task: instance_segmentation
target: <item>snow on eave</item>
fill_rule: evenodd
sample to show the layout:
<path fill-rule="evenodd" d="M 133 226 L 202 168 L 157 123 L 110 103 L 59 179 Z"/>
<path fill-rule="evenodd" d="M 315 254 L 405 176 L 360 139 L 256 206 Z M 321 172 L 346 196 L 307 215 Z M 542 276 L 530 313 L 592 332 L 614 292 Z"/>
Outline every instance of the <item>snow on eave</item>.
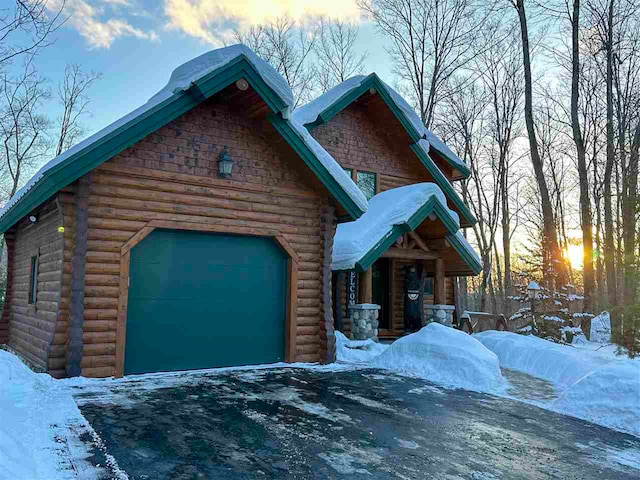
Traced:
<path fill-rule="evenodd" d="M 287 107 L 280 113 L 291 124 L 307 146 L 332 177 L 358 207 L 363 212 L 367 207 L 366 198 L 335 160 L 298 123 L 289 121 L 291 107 L 293 103 L 293 95 L 285 80 L 273 68 L 244 45 L 239 44 L 208 52 L 185 63 L 174 70 L 167 84 L 144 104 L 46 163 L 25 185 L 16 192 L 0 210 L 0 219 L 6 215 L 34 186 L 49 174 L 51 170 L 78 155 L 83 155 L 96 144 L 120 129 L 125 129 L 146 114 L 163 103 L 181 94 L 196 82 L 240 57 L 244 58 L 251 64 L 262 79 L 274 92 Z"/>
<path fill-rule="evenodd" d="M 455 236 L 459 242 L 464 251 L 466 251 L 477 263 L 476 267 L 482 269 L 482 261 L 480 257 L 476 251 L 464 236 L 462 230 L 456 232 Z"/>
<path fill-rule="evenodd" d="M 406 224 L 413 215 L 430 200 L 434 198 L 440 203 L 450 220 L 459 228 L 460 224 L 458 214 L 448 208 L 446 198 L 440 187 L 432 183 L 420 183 L 396 188 L 377 194 L 370 200 L 367 211 L 358 220 L 338 225 L 334 240 L 332 259 L 332 270 L 346 270 L 351 269 L 382 241 L 391 234 L 395 226 Z"/>
<path fill-rule="evenodd" d="M 366 81 L 373 77 L 382 85 L 386 92 L 407 121 L 421 138 L 451 165 L 455 169 L 459 170 L 463 176 L 467 176 L 468 168 L 463 160 L 458 156 L 436 135 L 426 127 L 415 111 L 399 93 L 373 73 L 367 76 L 360 75 L 352 77 L 339 84 L 305 105 L 295 110 L 292 115 L 298 122 L 304 125 L 313 124 L 318 118 L 320 114 L 333 106 L 342 98 L 358 88 Z M 425 153 L 429 153 L 430 148 L 426 148 Z"/>
<path fill-rule="evenodd" d="M 348 79 L 324 93 L 308 103 L 294 110 L 292 115 L 292 119 L 303 125 L 307 125 L 316 121 L 321 113 L 332 106 L 341 98 L 359 87 L 369 76 L 358 75 Z"/>
<path fill-rule="evenodd" d="M 351 178 L 331 155 L 319 144 L 302 124 L 293 119 L 287 121 L 305 144 L 332 177 L 345 192 L 360 210 L 365 213 L 368 208 L 368 203 L 364 195 Z"/>

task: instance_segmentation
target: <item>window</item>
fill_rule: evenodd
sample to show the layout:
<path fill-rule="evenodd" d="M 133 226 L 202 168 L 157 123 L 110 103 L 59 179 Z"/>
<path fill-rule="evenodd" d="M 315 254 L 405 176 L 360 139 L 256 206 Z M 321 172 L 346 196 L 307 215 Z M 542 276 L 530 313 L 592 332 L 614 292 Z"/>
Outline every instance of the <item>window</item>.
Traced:
<path fill-rule="evenodd" d="M 425 278 L 424 290 L 424 294 L 428 296 L 432 296 L 433 295 L 433 291 L 434 281 L 433 277 L 429 277 Z"/>
<path fill-rule="evenodd" d="M 357 171 L 356 176 L 356 183 L 367 199 L 368 200 L 372 198 L 376 194 L 377 188 L 377 178 L 376 173 L 373 172 Z"/>
<path fill-rule="evenodd" d="M 36 304 L 37 288 L 38 261 L 38 256 L 31 256 L 30 273 L 29 281 L 28 304 Z"/>
<path fill-rule="evenodd" d="M 353 169 L 349 168 L 343 168 L 343 169 L 351 179 L 353 176 Z"/>

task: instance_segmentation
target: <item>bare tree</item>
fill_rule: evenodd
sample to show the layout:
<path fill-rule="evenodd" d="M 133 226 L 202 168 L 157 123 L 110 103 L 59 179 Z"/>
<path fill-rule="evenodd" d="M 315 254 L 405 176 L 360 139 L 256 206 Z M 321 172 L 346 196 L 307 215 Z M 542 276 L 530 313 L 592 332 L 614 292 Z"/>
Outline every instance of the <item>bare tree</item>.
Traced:
<path fill-rule="evenodd" d="M 493 10 L 493 2 L 470 0 L 423 0 L 418 2 L 411 0 L 357 0 L 357 4 L 373 21 L 378 29 L 390 39 L 391 45 L 388 51 L 395 67 L 395 72 L 401 80 L 405 82 L 424 123 L 429 128 L 433 120 L 436 106 L 442 98 L 446 85 L 450 78 L 471 61 L 477 49 L 472 48 L 478 40 L 478 32 Z"/>
<path fill-rule="evenodd" d="M 544 172 L 544 168 L 537 141 L 533 109 L 533 85 L 526 8 L 523 0 L 512 0 L 512 4 L 517 10 L 520 26 L 524 76 L 525 98 L 524 113 L 529 143 L 531 159 L 540 196 L 540 200 L 543 219 L 543 251 L 544 259 L 543 263 L 544 277 L 548 287 L 552 287 L 554 283 L 554 274 L 560 283 L 565 283 L 567 278 L 562 255 L 556 234 L 555 221 L 551 200 Z"/>
<path fill-rule="evenodd" d="M 590 311 L 591 307 L 595 281 L 593 259 L 593 240 L 591 202 L 589 190 L 588 169 L 586 158 L 586 148 L 580 121 L 580 96 L 581 74 L 580 51 L 580 0 L 574 0 L 572 10 L 569 16 L 571 23 L 571 100 L 570 111 L 572 135 L 576 150 L 580 197 L 580 214 L 583 248 L 583 280 L 584 302 L 583 307 L 585 311 Z"/>
<path fill-rule="evenodd" d="M 0 114 L 0 141 L 2 141 L 1 164 L 0 170 L 5 178 L 2 183 L 6 189 L 5 193 L 7 198 L 13 196 L 22 181 L 24 175 L 41 160 L 49 147 L 46 136 L 49 123 L 46 118 L 38 113 L 44 100 L 48 99 L 49 93 L 45 87 L 44 81 L 29 61 L 25 66 L 20 76 L 12 77 L 5 73 L 2 78 L 2 110 Z"/>
<path fill-rule="evenodd" d="M 8 63 L 21 56 L 35 53 L 38 49 L 51 44 L 51 34 L 62 25 L 62 13 L 65 2 L 61 2 L 60 9 L 51 16 L 47 11 L 48 0 L 14 0 L 14 8 L 0 9 L 0 70 Z"/>
<path fill-rule="evenodd" d="M 480 52 L 474 63 L 475 69 L 489 96 L 489 110 L 488 135 L 491 141 L 491 148 L 497 151 L 491 155 L 496 160 L 492 162 L 497 175 L 498 189 L 496 193 L 500 201 L 501 213 L 500 225 L 502 232 L 502 242 L 504 269 L 503 289 L 505 300 L 512 295 L 511 240 L 514 232 L 512 227 L 513 213 L 511 209 L 511 186 L 513 186 L 510 169 L 512 161 L 511 152 L 514 140 L 519 133 L 519 122 L 521 118 L 521 104 L 524 91 L 522 73 L 522 64 L 517 37 L 512 34 L 504 34 L 502 30 L 513 31 L 512 25 L 498 23 L 485 30 L 484 34 L 493 37 L 500 37 L 504 41 L 498 44 L 485 43 L 491 46 Z"/>
<path fill-rule="evenodd" d="M 318 64 L 317 73 L 320 90 L 324 92 L 354 75 L 362 73 L 364 62 L 367 56 L 365 52 L 360 54 L 355 47 L 358 34 L 358 25 L 337 19 L 333 20 L 322 17 L 319 22 L 318 38 L 316 52 Z"/>
<path fill-rule="evenodd" d="M 63 108 L 62 115 L 58 121 L 58 126 L 59 132 L 55 155 L 59 155 L 75 143 L 84 133 L 84 129 L 80 122 L 82 116 L 88 114 L 87 108 L 89 103 L 89 98 L 87 95 L 87 91 L 97 80 L 101 78 L 101 74 L 94 72 L 87 73 L 83 72 L 80 66 L 76 64 L 66 65 L 63 81 L 58 85 L 58 99 Z"/>
<path fill-rule="evenodd" d="M 313 98 L 316 79 L 316 72 L 312 60 L 313 54 L 317 39 L 317 26 L 307 24 L 297 24 L 291 17 L 283 16 L 263 25 L 253 26 L 243 32 L 239 30 L 234 33 L 235 39 L 239 42 L 244 43 L 275 68 L 285 79 L 293 92 L 295 103 L 294 107 L 305 103 Z"/>

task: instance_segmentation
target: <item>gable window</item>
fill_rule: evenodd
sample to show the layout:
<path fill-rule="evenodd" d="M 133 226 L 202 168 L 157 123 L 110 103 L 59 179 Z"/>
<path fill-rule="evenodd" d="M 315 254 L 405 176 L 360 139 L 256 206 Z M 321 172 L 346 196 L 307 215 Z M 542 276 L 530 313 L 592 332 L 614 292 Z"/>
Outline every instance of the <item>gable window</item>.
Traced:
<path fill-rule="evenodd" d="M 31 256 L 30 271 L 29 281 L 28 304 L 35 304 L 37 295 L 37 286 L 38 264 L 38 256 Z"/>
<path fill-rule="evenodd" d="M 357 185 L 363 193 L 367 200 L 369 200 L 376 194 L 377 190 L 377 177 L 376 173 L 372 172 L 361 171 L 357 171 L 356 176 L 356 183 Z"/>

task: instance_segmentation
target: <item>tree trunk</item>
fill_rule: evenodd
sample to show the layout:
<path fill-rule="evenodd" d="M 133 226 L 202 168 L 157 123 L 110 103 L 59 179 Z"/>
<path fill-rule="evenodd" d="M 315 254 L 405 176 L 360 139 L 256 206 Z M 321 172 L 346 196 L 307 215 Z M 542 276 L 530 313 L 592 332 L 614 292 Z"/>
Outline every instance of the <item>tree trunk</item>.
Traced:
<path fill-rule="evenodd" d="M 636 262 L 636 213 L 638 205 L 637 191 L 638 185 L 639 165 L 640 143 L 640 121 L 638 121 L 633 138 L 625 184 L 625 195 L 623 201 L 623 212 L 622 216 L 623 222 L 624 252 L 624 305 L 630 305 L 636 302 L 637 291 L 637 274 L 638 272 Z"/>
<path fill-rule="evenodd" d="M 583 247 L 583 269 L 584 301 L 583 310 L 587 312 L 591 311 L 594 285 L 593 244 L 592 218 L 586 157 L 586 151 L 579 121 L 579 91 L 580 79 L 579 34 L 580 0 L 574 0 L 572 22 L 572 75 L 571 98 L 571 119 L 573 138 L 576 148 L 579 178 L 579 191 L 580 213 Z"/>
<path fill-rule="evenodd" d="M 525 87 L 525 120 L 529 142 L 531 159 L 541 199 L 541 205 L 543 217 L 543 272 L 547 288 L 552 290 L 554 286 L 554 273 L 559 284 L 567 283 L 566 272 L 557 239 L 552 205 L 549 192 L 544 173 L 543 164 L 539 151 L 534 122 L 533 109 L 533 86 L 527 22 L 524 0 L 517 0 L 516 6 L 518 13 L 521 33 Z"/>
<path fill-rule="evenodd" d="M 609 0 L 606 48 L 607 59 L 606 64 L 606 138 L 607 138 L 605 171 L 604 176 L 604 219 L 605 241 L 604 250 L 607 287 L 607 296 L 609 307 L 615 306 L 617 302 L 616 293 L 616 282 L 614 234 L 614 228 L 612 204 L 612 175 L 615 158 L 613 106 L 613 22 L 614 0 Z"/>

